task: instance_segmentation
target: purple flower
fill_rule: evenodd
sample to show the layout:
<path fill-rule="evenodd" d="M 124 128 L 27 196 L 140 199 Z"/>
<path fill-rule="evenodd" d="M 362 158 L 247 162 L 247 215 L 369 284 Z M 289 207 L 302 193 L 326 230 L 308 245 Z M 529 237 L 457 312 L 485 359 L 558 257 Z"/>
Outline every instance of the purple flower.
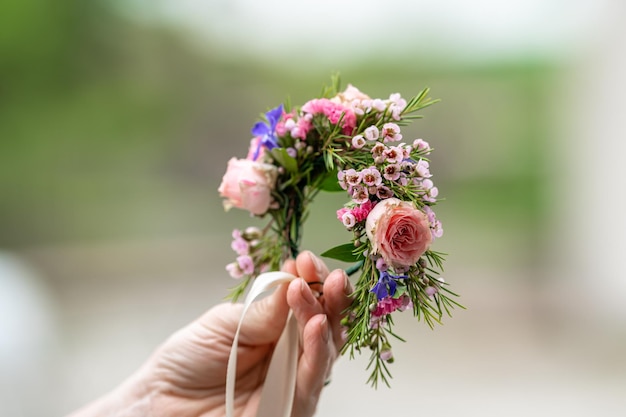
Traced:
<path fill-rule="evenodd" d="M 278 144 L 276 134 L 276 127 L 283 111 L 283 106 L 282 104 L 274 109 L 268 111 L 265 115 L 267 122 L 258 122 L 252 127 L 251 133 L 256 137 L 261 137 L 258 147 L 253 156 L 253 160 L 257 159 L 262 145 L 264 146 L 269 150 L 278 147 Z"/>
<path fill-rule="evenodd" d="M 379 280 L 375 286 L 369 291 L 376 294 L 378 301 L 388 296 L 392 296 L 395 294 L 397 285 L 397 280 L 401 279 L 405 279 L 408 277 L 405 275 L 393 275 L 386 271 L 382 271 L 380 275 Z"/>

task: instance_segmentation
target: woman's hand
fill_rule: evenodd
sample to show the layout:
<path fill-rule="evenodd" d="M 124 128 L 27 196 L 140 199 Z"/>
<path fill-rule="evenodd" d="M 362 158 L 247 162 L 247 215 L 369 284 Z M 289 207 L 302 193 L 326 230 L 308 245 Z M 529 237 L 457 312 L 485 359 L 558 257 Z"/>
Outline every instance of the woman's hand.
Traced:
<path fill-rule="evenodd" d="M 297 259 L 286 262 L 283 270 L 300 278 L 280 287 L 270 296 L 253 304 L 248 311 L 239 336 L 237 372 L 237 384 L 234 403 L 236 417 L 255 417 L 271 355 L 284 327 L 289 309 L 293 310 L 303 341 L 297 371 L 295 396 L 292 417 L 308 417 L 313 415 L 322 389 L 343 342 L 341 324 L 342 314 L 351 302 L 349 294 L 353 291 L 343 270 L 336 270 L 329 274 L 326 265 L 310 252 L 303 252 Z M 214 307 L 201 317 L 169 338 L 137 373 L 109 395 L 77 412 L 73 417 L 115 415 L 196 417 L 225 416 L 225 382 L 229 353 L 243 308 L 241 304 L 224 303 Z M 323 295 L 316 297 L 321 285 L 307 285 L 315 282 L 323 282 Z"/>

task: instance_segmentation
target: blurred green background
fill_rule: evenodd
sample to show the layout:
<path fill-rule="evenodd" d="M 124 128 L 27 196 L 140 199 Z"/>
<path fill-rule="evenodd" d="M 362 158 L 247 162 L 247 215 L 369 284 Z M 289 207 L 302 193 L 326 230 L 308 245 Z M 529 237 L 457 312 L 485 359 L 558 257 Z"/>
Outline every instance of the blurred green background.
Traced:
<path fill-rule="evenodd" d="M 461 2 L 444 2 L 446 6 L 389 1 L 378 16 L 375 2 L 303 2 L 299 5 L 273 0 L 262 5 L 249 1 L 181 2 L 4 0 L 0 20 L 0 264 L 1 292 L 5 297 L 3 315 L 10 318 L 0 339 L 0 392 L 7 416 L 41 415 L 41 410 L 65 413 L 113 387 L 141 363 L 159 341 L 221 299 L 232 284 L 222 267 L 230 260 L 230 231 L 258 222 L 242 212 L 224 213 L 217 189 L 229 158 L 246 154 L 251 127 L 263 111 L 289 98 L 298 105 L 317 95 L 334 72 L 374 98 L 397 92 L 408 98 L 426 87 L 442 102 L 422 112 L 426 116 L 403 131 L 404 137 L 426 139 L 435 149 L 430 167 L 444 200 L 437 207 L 445 232 L 436 249 L 450 254 L 446 276 L 468 307 L 435 332 L 407 320 L 403 328 L 409 342 L 397 351 L 399 381 L 392 391 L 371 393 L 364 385 L 363 363 L 340 363 L 335 378 L 355 391 L 393 399 L 399 412 L 406 409 L 412 390 L 451 404 L 441 415 L 583 415 L 603 405 L 607 417 L 626 411 L 623 399 L 615 394 L 626 381 L 620 351 L 626 344 L 620 321 L 605 332 L 598 326 L 601 308 L 582 311 L 578 302 L 585 289 L 563 287 L 573 258 L 562 249 L 575 237 L 558 236 L 565 185 L 560 182 L 578 145 L 562 145 L 570 115 L 559 106 L 578 96 L 570 78 L 582 60 L 576 51 L 599 24 L 593 16 L 609 16 L 621 7 L 607 8 L 605 2 L 532 2 L 501 7 L 490 1 L 472 6 Z M 305 230 L 305 246 L 318 253 L 346 239 L 333 214 L 346 198 L 337 194 L 319 196 Z M 346 415 L 341 392 L 327 391 L 320 406 L 324 416 Z M 575 368 L 591 351 L 588 329 L 594 329 L 604 361 Z M 426 363 L 414 351 L 422 342 L 447 355 Z M 34 389 L 46 389 L 53 380 L 58 385 L 36 405 L 25 400 Z M 335 39 L 294 32 L 300 23 L 305 31 L 338 32 Z M 505 35 L 516 16 L 526 23 L 508 30 L 521 32 L 515 37 Z M 542 24 L 560 21 L 561 32 L 545 30 Z M 462 26 L 464 12 L 483 20 Z M 310 27 L 300 21 L 309 13 L 320 20 Z M 431 376 L 439 384 L 436 395 L 423 379 Z M 543 394 L 554 385 L 563 387 L 551 397 Z M 377 31 L 378 42 L 365 34 Z M 499 392 L 499 401 L 485 392 Z M 399 22 L 384 20 L 392 14 Z"/>
<path fill-rule="evenodd" d="M 104 2 L 64 2 L 46 7 L 46 3 L 13 1 L 2 30 L 2 94 L 0 166 L 0 245 L 12 248 L 68 242 L 211 233 L 230 217 L 216 216 L 216 189 L 229 156 L 245 153 L 250 127 L 264 109 L 289 97 L 297 104 L 317 95 L 334 70 L 340 70 L 343 80 L 378 98 L 397 91 L 408 97 L 428 86 L 443 103 L 424 112 L 426 119 L 413 125 L 408 136 L 428 138 L 437 149 L 433 163 L 440 188 L 455 207 L 464 207 L 465 214 L 491 228 L 518 227 L 523 234 L 531 234 L 541 218 L 540 190 L 542 173 L 541 143 L 547 141 L 547 100 L 555 73 L 554 63 L 520 57 L 512 61 L 453 65 L 401 54 L 392 66 L 372 48 L 372 60 L 365 56 L 340 66 L 322 64 L 302 72 L 276 62 L 220 52 L 210 47 L 192 49 L 176 31 L 158 25 L 146 26 L 122 17 Z"/>

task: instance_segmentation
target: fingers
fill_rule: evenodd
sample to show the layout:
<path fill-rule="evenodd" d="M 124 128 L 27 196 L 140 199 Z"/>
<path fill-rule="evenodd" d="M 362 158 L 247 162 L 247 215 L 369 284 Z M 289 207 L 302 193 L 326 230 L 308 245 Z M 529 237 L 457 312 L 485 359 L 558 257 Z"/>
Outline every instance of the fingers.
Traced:
<path fill-rule="evenodd" d="M 287 259 L 289 260 L 286 260 L 281 269 L 283 271 L 291 274 L 297 276 L 297 271 L 296 264 L 295 260 L 291 259 Z"/>
<path fill-rule="evenodd" d="M 280 285 L 272 295 L 252 304 L 249 309 L 245 319 L 242 324 L 240 336 L 240 343 L 245 344 L 257 345 L 275 342 L 279 337 L 284 327 L 289 309 L 286 298 L 287 285 Z"/>
<path fill-rule="evenodd" d="M 328 317 L 335 346 L 340 350 L 345 342 L 343 334 L 343 327 L 340 323 L 345 314 L 345 310 L 349 307 L 352 301 L 350 297 L 353 290 L 347 276 L 343 270 L 337 269 L 328 275 L 324 285 L 325 310 Z"/>
<path fill-rule="evenodd" d="M 297 275 L 309 283 L 323 283 L 325 279 L 328 275 L 329 271 L 325 263 L 309 251 L 304 251 L 296 258 L 296 269 L 298 273 Z M 315 291 L 322 292 L 322 284 L 315 284 L 310 287 Z"/>
<path fill-rule="evenodd" d="M 295 280 L 303 286 L 299 291 L 292 290 L 286 295 L 287 289 L 285 285 L 281 286 L 270 296 L 252 304 L 242 327 L 241 336 L 241 343 L 261 344 L 273 342 L 278 339 L 285 323 L 289 307 L 293 309 L 299 323 L 302 328 L 312 315 L 322 313 L 323 309 L 317 301 L 306 284 L 299 280 Z M 322 282 L 328 274 L 328 270 L 324 263 L 308 251 L 304 251 L 294 260 L 287 260 L 282 269 L 286 272 L 302 277 L 306 282 Z"/>
<path fill-rule="evenodd" d="M 293 416 L 303 417 L 313 416 L 320 393 L 328 376 L 332 364 L 335 358 L 335 348 L 332 339 L 327 317 L 323 314 L 317 314 L 310 319 L 304 327 L 303 338 L 303 351 L 299 361 L 295 394 Z"/>
<path fill-rule="evenodd" d="M 287 303 L 290 306 L 297 321 L 300 329 L 303 329 L 309 320 L 315 315 L 324 313 L 323 307 L 316 298 L 306 281 L 302 278 L 298 278 L 290 283 L 287 292 Z"/>
<path fill-rule="evenodd" d="M 310 252 L 306 251 L 299 255 L 297 259 L 285 264 L 284 270 L 303 278 L 300 280 L 296 280 L 290 283 L 287 293 L 287 302 L 292 309 L 302 329 L 307 321 L 315 315 L 325 312 L 328 316 L 329 324 L 334 344 L 339 350 L 344 344 L 343 328 L 341 323 L 345 310 L 352 304 L 350 296 L 353 290 L 345 272 L 338 269 L 329 274 L 326 265 L 318 258 Z M 313 286 L 313 293 L 307 284 L 313 282 L 324 282 L 322 305 L 313 296 L 317 289 L 322 290 L 321 286 Z"/>

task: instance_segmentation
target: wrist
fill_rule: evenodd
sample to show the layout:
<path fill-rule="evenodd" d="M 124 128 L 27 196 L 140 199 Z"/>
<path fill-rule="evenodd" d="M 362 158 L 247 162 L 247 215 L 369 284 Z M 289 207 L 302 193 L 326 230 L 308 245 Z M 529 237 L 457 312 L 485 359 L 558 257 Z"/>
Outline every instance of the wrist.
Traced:
<path fill-rule="evenodd" d="M 67 417 L 148 417 L 152 415 L 151 411 L 152 395 L 140 371 L 125 381 L 119 386 L 107 394 L 88 404 Z"/>

